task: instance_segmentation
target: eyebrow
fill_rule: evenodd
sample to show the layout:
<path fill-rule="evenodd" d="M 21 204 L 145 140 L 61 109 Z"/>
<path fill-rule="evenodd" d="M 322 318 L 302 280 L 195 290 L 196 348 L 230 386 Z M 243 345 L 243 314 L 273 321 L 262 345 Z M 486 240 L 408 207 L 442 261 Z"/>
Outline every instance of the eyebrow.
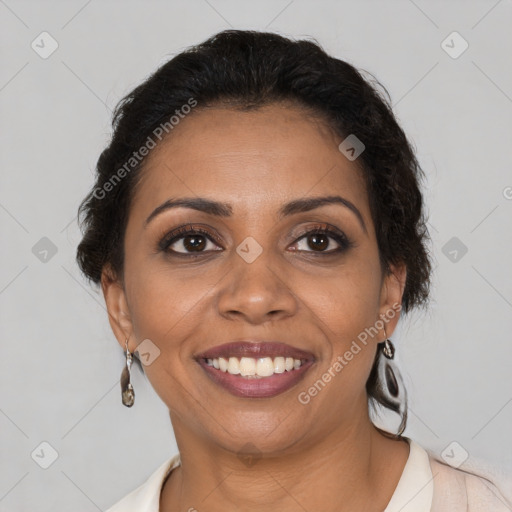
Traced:
<path fill-rule="evenodd" d="M 146 225 L 157 216 L 167 210 L 180 207 L 193 209 L 199 211 L 212 215 L 220 217 L 230 217 L 233 212 L 232 204 L 216 201 L 201 197 L 185 197 L 179 198 L 169 199 L 153 210 L 146 220 Z M 291 215 L 310 211 L 325 205 L 333 204 L 337 204 L 345 207 L 355 214 L 361 226 L 366 234 L 368 233 L 364 220 L 360 212 L 352 202 L 338 195 L 334 196 L 312 197 L 297 199 L 283 205 L 278 212 L 278 217 L 281 219 Z"/>

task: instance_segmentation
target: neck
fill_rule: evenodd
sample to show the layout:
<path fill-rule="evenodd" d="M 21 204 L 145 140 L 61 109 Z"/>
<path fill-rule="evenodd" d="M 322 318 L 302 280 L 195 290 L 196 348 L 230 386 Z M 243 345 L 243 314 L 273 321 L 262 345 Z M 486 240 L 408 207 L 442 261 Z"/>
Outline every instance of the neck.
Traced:
<path fill-rule="evenodd" d="M 173 510 L 207 510 L 213 512 L 241 509 L 256 512 L 278 507 L 281 512 L 302 510 L 347 511 L 381 511 L 385 509 L 399 480 L 409 453 L 408 443 L 404 440 L 392 440 L 381 434 L 372 424 L 366 409 L 357 422 L 351 421 L 350 426 L 342 425 L 308 446 L 302 442 L 299 449 L 286 454 L 262 454 L 251 459 L 212 445 L 208 439 L 195 435 L 170 414 L 180 453 L 181 465 L 173 471 L 165 483 L 161 494 L 161 511 L 166 512 Z"/>

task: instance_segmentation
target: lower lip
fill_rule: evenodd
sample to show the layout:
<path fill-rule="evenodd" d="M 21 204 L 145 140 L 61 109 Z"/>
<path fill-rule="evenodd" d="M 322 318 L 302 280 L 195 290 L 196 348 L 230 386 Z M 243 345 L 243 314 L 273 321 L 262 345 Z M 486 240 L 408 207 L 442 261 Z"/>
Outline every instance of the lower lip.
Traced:
<path fill-rule="evenodd" d="M 224 372 L 208 365 L 205 360 L 200 360 L 199 364 L 213 381 L 223 387 L 232 394 L 239 397 L 250 398 L 266 398 L 278 395 L 288 390 L 298 383 L 304 376 L 307 371 L 312 365 L 314 361 L 306 361 L 300 368 L 267 377 L 257 378 L 246 378 L 239 375 L 233 375 L 228 372 Z"/>

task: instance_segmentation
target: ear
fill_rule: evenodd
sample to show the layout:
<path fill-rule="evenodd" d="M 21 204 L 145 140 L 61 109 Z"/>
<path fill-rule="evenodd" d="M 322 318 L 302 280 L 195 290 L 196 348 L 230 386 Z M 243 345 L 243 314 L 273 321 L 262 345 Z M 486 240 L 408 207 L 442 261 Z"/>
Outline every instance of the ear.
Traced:
<path fill-rule="evenodd" d="M 133 333 L 133 327 L 125 292 L 123 285 L 117 277 L 110 266 L 106 265 L 102 270 L 101 285 L 107 308 L 109 318 L 109 322 L 114 333 L 119 343 L 124 351 L 126 349 L 125 340 L 129 341 Z"/>
<path fill-rule="evenodd" d="M 389 338 L 395 329 L 400 317 L 401 306 L 403 293 L 405 288 L 407 273 L 406 265 L 402 263 L 397 265 L 390 265 L 390 272 L 384 277 L 381 289 L 381 296 L 379 312 L 379 318 L 384 321 L 385 334 L 382 328 L 382 341 L 384 341 L 386 334 Z"/>

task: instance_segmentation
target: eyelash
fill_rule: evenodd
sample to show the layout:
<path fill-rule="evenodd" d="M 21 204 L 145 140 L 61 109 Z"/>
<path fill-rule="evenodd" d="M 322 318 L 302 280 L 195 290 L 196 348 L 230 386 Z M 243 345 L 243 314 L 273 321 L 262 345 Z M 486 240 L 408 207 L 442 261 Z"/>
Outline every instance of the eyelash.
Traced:
<path fill-rule="evenodd" d="M 182 253 L 168 249 L 172 244 L 188 235 L 199 234 L 203 235 L 215 244 L 221 245 L 219 240 L 208 231 L 200 227 L 194 227 L 190 225 L 186 225 L 180 227 L 165 235 L 158 245 L 158 247 L 161 251 L 170 253 L 174 256 L 192 258 L 197 258 L 212 251 L 200 251 L 196 253 Z M 353 247 L 355 244 L 347 238 L 344 233 L 326 225 L 317 225 L 300 233 L 295 241 L 295 244 L 309 235 L 316 234 L 324 234 L 333 239 L 338 243 L 339 247 L 336 249 L 328 251 L 304 251 L 317 256 L 322 256 L 339 254 Z M 299 250 L 296 252 L 304 252 Z"/>

